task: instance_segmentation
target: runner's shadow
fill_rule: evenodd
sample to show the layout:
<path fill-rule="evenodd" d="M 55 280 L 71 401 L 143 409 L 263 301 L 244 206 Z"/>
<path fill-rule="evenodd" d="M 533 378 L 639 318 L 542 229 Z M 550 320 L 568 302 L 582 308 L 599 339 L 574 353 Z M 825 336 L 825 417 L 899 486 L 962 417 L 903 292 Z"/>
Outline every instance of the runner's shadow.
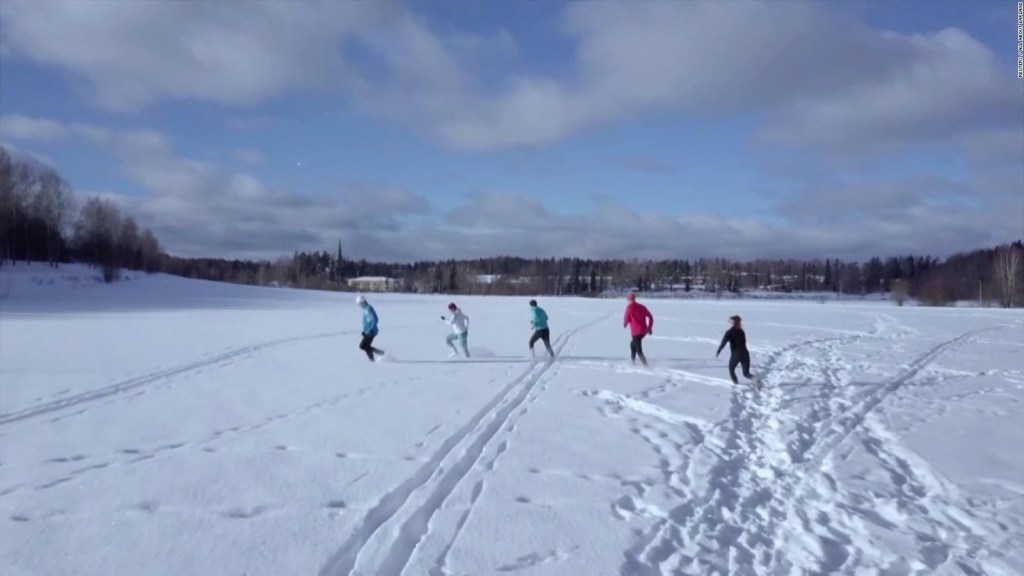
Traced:
<path fill-rule="evenodd" d="M 511 357 L 463 358 L 457 358 L 430 360 L 393 360 L 393 363 L 408 364 L 421 364 L 425 365 L 444 364 L 499 364 L 522 363 L 527 363 L 535 361 L 534 359 L 509 356 Z M 542 360 L 542 357 L 535 360 Z"/>
<path fill-rule="evenodd" d="M 652 356 L 648 355 L 648 359 L 652 364 L 656 363 L 665 368 L 717 368 L 725 365 L 722 361 L 688 358 Z M 571 361 L 590 362 L 603 362 L 620 363 L 629 361 L 628 355 L 611 357 L 593 356 L 581 356 L 570 355 L 566 356 L 559 356 L 558 359 Z"/>

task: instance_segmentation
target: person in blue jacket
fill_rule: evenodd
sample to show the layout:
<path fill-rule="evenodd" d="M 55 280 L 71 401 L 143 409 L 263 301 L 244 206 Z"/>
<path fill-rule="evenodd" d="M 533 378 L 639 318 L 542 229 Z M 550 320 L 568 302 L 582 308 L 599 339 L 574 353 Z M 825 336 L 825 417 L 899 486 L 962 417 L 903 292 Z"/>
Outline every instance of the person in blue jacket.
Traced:
<path fill-rule="evenodd" d="M 384 355 L 384 351 L 376 348 L 371 345 L 378 332 L 378 316 L 374 309 L 361 294 L 356 299 L 356 303 L 363 308 L 362 331 L 362 339 L 360 343 L 359 348 L 364 351 L 370 361 L 376 361 L 375 355 Z"/>
<path fill-rule="evenodd" d="M 550 344 L 550 332 L 548 324 L 548 317 L 546 313 L 542 308 L 538 306 L 536 300 L 530 300 L 529 304 L 531 308 L 532 314 L 531 325 L 534 331 L 529 343 L 530 352 L 532 357 L 534 354 L 534 346 L 538 340 L 542 340 L 550 357 L 556 356 Z"/>

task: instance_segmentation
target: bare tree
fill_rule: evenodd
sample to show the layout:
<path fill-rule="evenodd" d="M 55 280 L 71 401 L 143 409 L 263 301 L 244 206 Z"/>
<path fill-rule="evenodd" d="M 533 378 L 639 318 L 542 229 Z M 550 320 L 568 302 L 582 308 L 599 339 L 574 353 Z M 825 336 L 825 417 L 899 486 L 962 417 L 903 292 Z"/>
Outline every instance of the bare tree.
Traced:
<path fill-rule="evenodd" d="M 909 287 L 907 281 L 902 279 L 898 279 L 893 282 L 890 293 L 890 296 L 894 302 L 896 302 L 898 306 L 903 306 L 909 295 Z"/>
<path fill-rule="evenodd" d="M 1009 308 L 1015 306 L 1015 299 L 1018 288 L 1018 280 L 1021 270 L 1022 248 L 1015 245 L 1008 245 L 997 248 L 994 264 L 994 272 L 1001 294 L 1001 303 L 1003 307 Z"/>
<path fill-rule="evenodd" d="M 75 231 L 75 244 L 88 261 L 103 268 L 104 280 L 108 282 L 114 281 L 117 275 L 118 239 L 122 224 L 122 218 L 119 210 L 112 202 L 92 196 L 83 206 Z"/>
<path fill-rule="evenodd" d="M 0 262 L 10 260 L 13 264 L 19 255 L 28 258 L 27 244 L 29 229 L 29 208 L 36 189 L 37 176 L 34 166 L 15 160 L 4 150 L 0 149 Z"/>
<path fill-rule="evenodd" d="M 122 219 L 117 242 L 118 253 L 118 258 L 120 265 L 127 268 L 136 269 L 141 268 L 141 237 L 138 225 L 133 216 L 128 216 Z"/>
<path fill-rule="evenodd" d="M 161 247 L 156 237 L 150 229 L 145 229 L 142 234 L 140 247 L 141 247 L 143 269 L 148 273 L 156 272 L 160 266 L 160 261 Z"/>
<path fill-rule="evenodd" d="M 58 173 L 51 169 L 43 169 L 37 175 L 37 191 L 31 200 L 30 213 L 45 225 L 45 231 L 48 263 L 53 267 L 57 267 L 61 257 L 60 251 L 63 244 L 63 240 L 74 213 L 74 200 L 68 184 Z"/>
<path fill-rule="evenodd" d="M 0 147 L 0 266 L 9 259 L 13 260 L 10 250 L 10 236 L 17 211 L 17 196 L 15 192 L 15 163 L 4 147 Z"/>

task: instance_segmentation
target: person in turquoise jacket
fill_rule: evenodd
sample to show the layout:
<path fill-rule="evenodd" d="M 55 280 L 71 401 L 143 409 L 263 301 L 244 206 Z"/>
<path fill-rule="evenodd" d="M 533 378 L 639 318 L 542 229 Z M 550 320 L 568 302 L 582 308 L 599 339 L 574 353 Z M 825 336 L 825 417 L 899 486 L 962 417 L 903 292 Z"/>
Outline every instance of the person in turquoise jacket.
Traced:
<path fill-rule="evenodd" d="M 373 340 L 378 334 L 378 316 L 374 309 L 361 294 L 356 299 L 356 303 L 363 309 L 362 328 L 362 339 L 360 343 L 359 348 L 364 351 L 370 361 L 372 362 L 376 361 L 375 355 L 383 356 L 385 352 L 372 346 Z"/>
<path fill-rule="evenodd" d="M 548 324 L 548 317 L 546 313 L 542 308 L 538 306 L 536 300 L 530 300 L 529 304 L 532 311 L 532 316 L 531 325 L 534 331 L 529 343 L 530 352 L 532 357 L 534 354 L 534 346 L 538 340 L 542 340 L 550 357 L 556 356 L 550 344 L 550 332 Z"/>

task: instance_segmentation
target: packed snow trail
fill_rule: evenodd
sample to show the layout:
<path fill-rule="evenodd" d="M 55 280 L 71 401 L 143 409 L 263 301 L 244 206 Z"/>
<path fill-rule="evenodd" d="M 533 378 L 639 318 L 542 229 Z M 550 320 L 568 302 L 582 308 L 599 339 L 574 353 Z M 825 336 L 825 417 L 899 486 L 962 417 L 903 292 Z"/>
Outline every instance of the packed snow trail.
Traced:
<path fill-rule="evenodd" d="M 911 381 L 946 351 L 983 332 L 1019 328 L 1019 324 L 971 330 L 937 344 L 910 362 L 903 372 L 854 399 L 848 397 L 849 383 L 838 374 L 840 348 L 870 338 L 893 338 L 879 328 L 887 323 L 877 321 L 875 332 L 844 337 L 810 340 L 790 345 L 769 356 L 761 371 L 769 386 L 761 395 L 735 391 L 729 418 L 717 433 L 718 442 L 707 439 L 710 430 L 693 430 L 687 440 L 661 424 L 672 419 L 651 410 L 635 410 L 632 430 L 644 436 L 662 457 L 666 445 L 692 453 L 711 446 L 707 473 L 695 472 L 692 459 L 677 456 L 666 476 L 668 490 L 681 502 L 665 512 L 641 498 L 654 487 L 651 483 L 614 505 L 621 518 L 629 519 L 631 513 L 655 519 L 655 524 L 625 555 L 623 574 L 691 574 L 790 573 L 795 570 L 832 573 L 870 567 L 885 571 L 915 573 L 904 555 L 878 549 L 868 538 L 864 518 L 879 521 L 877 509 L 902 511 L 882 524 L 896 531 L 909 524 L 922 574 L 952 567 L 969 574 L 1011 574 L 1014 570 L 999 559 L 1007 554 L 1007 528 L 992 517 L 976 519 L 971 502 L 888 432 L 872 411 L 890 395 Z M 858 431 L 865 449 L 891 476 L 891 496 L 847 493 L 835 477 L 832 452 Z M 821 367 L 827 390 L 812 407 L 808 418 L 787 413 L 779 387 L 790 375 Z M 704 494 L 689 490 L 696 474 L 708 478 Z M 800 359 L 808 348 L 824 353 L 823 364 Z M 791 424 L 797 438 L 788 440 L 783 430 Z M 675 479 L 680 470 L 685 481 Z"/>

